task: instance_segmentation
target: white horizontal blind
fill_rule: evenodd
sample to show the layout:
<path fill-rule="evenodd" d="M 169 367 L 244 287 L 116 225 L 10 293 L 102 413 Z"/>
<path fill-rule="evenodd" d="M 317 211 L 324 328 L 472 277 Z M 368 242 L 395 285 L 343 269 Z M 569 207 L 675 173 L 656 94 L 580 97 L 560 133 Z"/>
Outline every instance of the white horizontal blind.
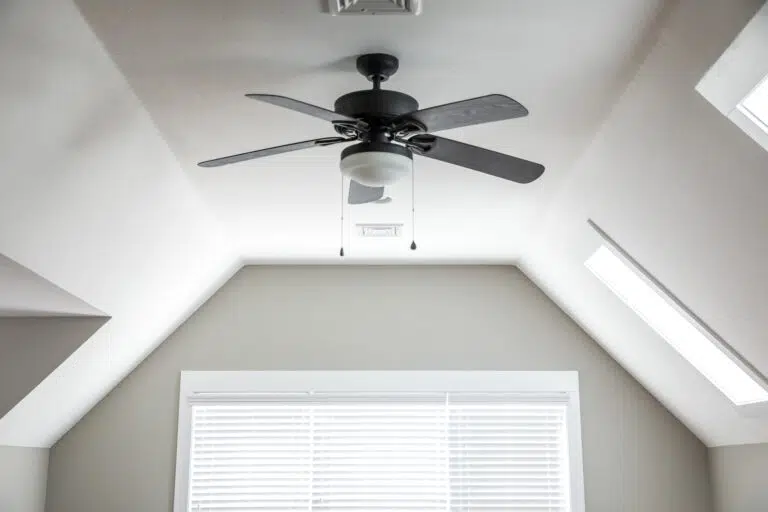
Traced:
<path fill-rule="evenodd" d="M 569 511 L 566 421 L 566 403 L 557 397 L 535 397 L 518 395 L 435 393 L 428 394 L 344 395 L 306 393 L 240 397 L 238 401 L 223 403 L 214 400 L 193 404 L 189 494 L 189 511 L 340 511 L 347 512 L 380 511 Z"/>
<path fill-rule="evenodd" d="M 354 400 L 323 404 L 313 408 L 313 436 L 314 452 L 312 509 L 322 511 L 362 510 L 377 511 L 433 511 L 446 510 L 448 480 L 445 470 L 447 461 L 445 399 L 441 395 L 402 397 L 378 397 L 374 400 L 358 397 Z"/>
<path fill-rule="evenodd" d="M 566 431 L 566 404 L 537 401 L 525 401 L 506 395 L 450 396 L 449 409 L 450 494 L 451 510 L 472 511 L 569 511 L 567 438 Z"/>
<path fill-rule="evenodd" d="M 310 407 L 299 404 L 266 402 L 250 404 L 194 406 L 190 466 L 189 511 L 226 510 L 235 511 L 260 510 L 308 510 L 309 504 L 308 490 L 311 479 L 311 450 Z"/>

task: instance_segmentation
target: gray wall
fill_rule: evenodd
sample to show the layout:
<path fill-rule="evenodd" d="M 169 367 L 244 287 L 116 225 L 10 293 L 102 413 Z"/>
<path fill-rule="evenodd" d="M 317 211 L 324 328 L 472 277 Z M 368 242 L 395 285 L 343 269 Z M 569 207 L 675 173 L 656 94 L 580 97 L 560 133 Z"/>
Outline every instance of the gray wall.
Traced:
<path fill-rule="evenodd" d="M 51 449 L 47 511 L 109 512 L 170 511 L 172 506 L 180 370 L 354 370 L 580 370 L 586 498 L 589 512 L 643 511 L 666 512 L 706 512 L 711 510 L 707 453 L 704 445 L 642 388 L 520 272 L 513 267 L 248 267 L 241 271 Z"/>
<path fill-rule="evenodd" d="M 716 512 L 765 512 L 768 508 L 768 444 L 745 445 L 718 447 L 710 449 L 711 475 L 715 507 Z"/>
<path fill-rule="evenodd" d="M 41 448 L 33 448 L 0 446 L 0 512 L 43 512 L 45 508 L 46 488 L 46 479 L 48 466 L 49 450 Z"/>
<path fill-rule="evenodd" d="M 76 316 L 76 317 L 0 317 L 0 419 L 98 330 L 108 318 Z"/>

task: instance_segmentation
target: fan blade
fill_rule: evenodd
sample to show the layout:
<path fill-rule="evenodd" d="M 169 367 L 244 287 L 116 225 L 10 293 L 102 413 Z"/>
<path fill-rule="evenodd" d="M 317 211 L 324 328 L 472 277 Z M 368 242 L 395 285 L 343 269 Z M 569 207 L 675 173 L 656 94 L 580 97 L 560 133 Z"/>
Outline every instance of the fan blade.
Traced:
<path fill-rule="evenodd" d="M 431 132 L 522 117 L 528 116 L 528 110 L 518 102 L 504 95 L 498 94 L 492 94 L 484 96 L 428 108 L 403 115 L 393 121 L 393 126 L 407 125 L 409 120 L 414 120 L 425 126 L 427 131 Z"/>
<path fill-rule="evenodd" d="M 476 146 L 428 134 L 420 134 L 412 137 L 406 142 L 409 147 L 423 156 L 471 169 L 504 179 L 520 183 L 529 183 L 537 179 L 545 170 L 543 165 Z"/>
<path fill-rule="evenodd" d="M 348 204 L 355 205 L 368 203 L 377 201 L 384 196 L 384 187 L 369 187 L 361 184 L 354 180 L 351 179 L 348 197 Z"/>
<path fill-rule="evenodd" d="M 349 117 L 321 107 L 283 96 L 266 94 L 245 94 L 246 97 L 299 112 L 334 123 L 338 122 L 351 124 L 367 128 L 367 124 L 360 120 Z"/>
<path fill-rule="evenodd" d="M 323 138 L 310 140 L 284 145 L 243 153 L 197 163 L 201 167 L 216 167 L 225 165 L 274 155 L 282 153 L 315 147 L 331 145 L 351 140 L 340 137 Z"/>

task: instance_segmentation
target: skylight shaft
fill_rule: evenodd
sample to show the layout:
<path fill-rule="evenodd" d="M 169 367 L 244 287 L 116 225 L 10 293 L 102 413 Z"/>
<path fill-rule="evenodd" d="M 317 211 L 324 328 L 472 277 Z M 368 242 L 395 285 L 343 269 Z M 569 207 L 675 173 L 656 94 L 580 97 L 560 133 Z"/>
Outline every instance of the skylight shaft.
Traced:
<path fill-rule="evenodd" d="M 672 305 L 672 301 L 653 286 L 633 268 L 603 244 L 586 262 L 586 266 L 665 340 L 733 402 L 738 405 L 743 405 L 768 401 L 768 391 L 734 361 L 719 345 L 705 333 L 706 329 L 695 324 Z"/>

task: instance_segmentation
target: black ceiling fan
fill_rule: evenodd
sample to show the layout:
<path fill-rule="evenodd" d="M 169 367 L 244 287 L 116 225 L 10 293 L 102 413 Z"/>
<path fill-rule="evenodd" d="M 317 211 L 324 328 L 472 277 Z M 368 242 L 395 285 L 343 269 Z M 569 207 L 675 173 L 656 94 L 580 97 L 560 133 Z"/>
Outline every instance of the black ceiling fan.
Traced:
<path fill-rule="evenodd" d="M 411 169 L 413 153 L 426 157 L 461 166 L 504 179 L 520 183 L 531 183 L 544 172 L 544 167 L 540 164 L 446 138 L 435 136 L 431 132 L 528 116 L 528 110 L 515 100 L 500 94 L 492 94 L 420 110 L 418 103 L 413 97 L 400 92 L 381 89 L 381 84 L 398 70 L 399 64 L 397 57 L 385 54 L 365 54 L 357 58 L 357 70 L 374 84 L 372 89 L 348 93 L 336 99 L 334 111 L 283 96 L 266 94 L 245 94 L 250 98 L 286 108 L 331 122 L 338 136 L 321 138 L 253 151 L 200 162 L 201 167 L 215 167 L 307 148 L 351 142 L 358 142 L 342 150 L 341 171 L 351 179 L 348 201 L 351 205 L 378 201 L 384 196 L 384 186 L 391 184 Z"/>

